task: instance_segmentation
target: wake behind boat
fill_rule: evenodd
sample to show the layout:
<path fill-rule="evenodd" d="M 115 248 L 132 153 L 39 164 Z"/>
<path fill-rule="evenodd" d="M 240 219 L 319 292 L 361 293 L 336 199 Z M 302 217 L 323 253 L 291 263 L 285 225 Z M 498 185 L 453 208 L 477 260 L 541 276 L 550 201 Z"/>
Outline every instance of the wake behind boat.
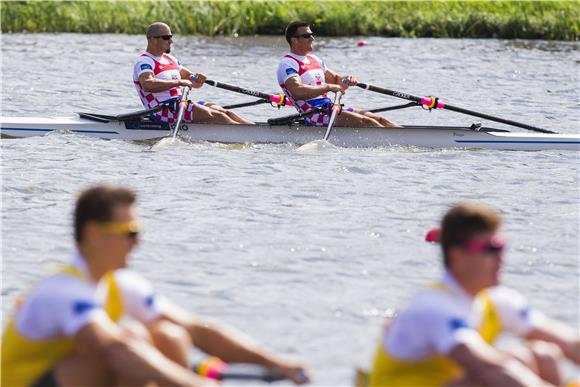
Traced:
<path fill-rule="evenodd" d="M 328 140 L 336 146 L 369 148 L 374 147 L 407 146 L 430 148 L 461 148 L 534 151 L 543 150 L 569 150 L 580 151 L 580 134 L 561 134 L 514 132 L 486 127 L 475 124 L 467 127 L 451 126 L 404 126 L 400 128 L 342 127 L 335 127 Z M 154 140 L 171 135 L 174 125 L 153 121 L 148 118 L 138 118 L 139 112 L 118 116 L 113 116 L 89 113 L 79 113 L 80 116 L 47 118 L 21 117 L 0 117 L 0 129 L 3 138 L 18 138 L 42 135 L 54 131 L 65 131 L 107 139 L 116 139 L 132 141 Z M 204 141 L 223 143 L 264 143 L 279 144 L 286 143 L 300 145 L 323 138 L 326 128 L 308 126 L 295 122 L 278 125 L 263 123 L 254 125 L 200 124 L 184 123 L 180 125 L 179 136 L 194 142 Z"/>

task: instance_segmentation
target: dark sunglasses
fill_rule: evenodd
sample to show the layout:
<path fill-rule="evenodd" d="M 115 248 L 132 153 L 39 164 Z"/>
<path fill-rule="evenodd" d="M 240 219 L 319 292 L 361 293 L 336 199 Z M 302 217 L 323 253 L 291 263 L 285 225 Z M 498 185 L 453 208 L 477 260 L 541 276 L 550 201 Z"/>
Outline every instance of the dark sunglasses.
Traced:
<path fill-rule="evenodd" d="M 167 41 L 171 39 L 173 35 L 162 35 L 160 36 L 155 36 L 152 38 L 160 38 Z"/>
<path fill-rule="evenodd" d="M 315 36 L 314 33 L 306 33 L 302 34 L 293 36 L 296 38 L 300 38 L 301 37 L 305 39 L 308 39 Z"/>
<path fill-rule="evenodd" d="M 476 240 L 468 241 L 463 244 L 463 248 L 471 252 L 483 253 L 496 254 L 501 254 L 504 250 L 506 245 L 504 241 L 498 238 L 493 238 L 489 240 Z"/>

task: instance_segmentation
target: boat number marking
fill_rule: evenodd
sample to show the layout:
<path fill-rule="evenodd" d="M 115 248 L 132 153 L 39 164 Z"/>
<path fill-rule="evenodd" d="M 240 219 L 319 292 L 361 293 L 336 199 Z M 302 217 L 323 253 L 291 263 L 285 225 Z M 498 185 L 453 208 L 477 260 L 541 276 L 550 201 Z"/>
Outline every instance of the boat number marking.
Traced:
<path fill-rule="evenodd" d="M 186 124 L 183 124 L 180 126 L 180 130 L 183 131 L 188 131 L 188 126 Z M 170 128 L 171 130 L 175 130 L 175 124 L 170 124 Z"/>

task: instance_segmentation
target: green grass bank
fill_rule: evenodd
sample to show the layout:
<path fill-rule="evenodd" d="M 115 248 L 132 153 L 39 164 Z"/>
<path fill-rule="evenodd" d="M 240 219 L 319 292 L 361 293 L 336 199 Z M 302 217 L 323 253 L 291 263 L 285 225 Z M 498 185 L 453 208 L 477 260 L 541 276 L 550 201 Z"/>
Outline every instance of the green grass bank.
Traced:
<path fill-rule="evenodd" d="M 61 32 L 142 34 L 148 24 L 154 21 L 164 21 L 171 26 L 174 33 L 193 35 L 224 35 L 281 34 L 285 25 L 292 20 L 299 19 L 313 22 L 315 31 L 320 35 L 335 36 L 369 35 L 374 36 L 408 37 L 484 38 L 567 40 L 580 40 L 580 3 L 576 1 L 351 1 L 314 1 L 308 2 L 283 0 L 257 1 L 175 1 L 160 0 L 156 1 L 1 1 L 1 32 Z"/>

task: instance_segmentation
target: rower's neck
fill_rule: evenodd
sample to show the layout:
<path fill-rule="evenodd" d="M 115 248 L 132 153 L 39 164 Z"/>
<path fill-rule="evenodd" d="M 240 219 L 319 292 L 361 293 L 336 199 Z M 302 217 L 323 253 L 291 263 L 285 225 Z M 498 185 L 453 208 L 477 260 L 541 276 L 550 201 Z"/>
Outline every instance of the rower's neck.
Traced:
<path fill-rule="evenodd" d="M 473 297 L 475 297 L 479 292 L 483 290 L 483 288 L 474 285 L 472 281 L 468 281 L 452 273 L 452 275 L 458 285 L 468 294 Z"/>
<path fill-rule="evenodd" d="M 156 57 L 162 57 L 164 52 L 161 50 L 156 50 L 151 47 L 148 45 L 146 52 L 150 53 L 151 54 Z"/>
<path fill-rule="evenodd" d="M 291 51 L 291 53 L 299 56 L 306 56 L 311 52 L 309 51 L 301 51 L 294 48 L 292 48 Z"/>
<path fill-rule="evenodd" d="M 86 247 L 79 246 L 79 253 L 83 258 L 87 268 L 89 276 L 92 281 L 97 282 L 108 272 L 113 269 L 107 265 L 107 258 L 96 252 Z"/>

